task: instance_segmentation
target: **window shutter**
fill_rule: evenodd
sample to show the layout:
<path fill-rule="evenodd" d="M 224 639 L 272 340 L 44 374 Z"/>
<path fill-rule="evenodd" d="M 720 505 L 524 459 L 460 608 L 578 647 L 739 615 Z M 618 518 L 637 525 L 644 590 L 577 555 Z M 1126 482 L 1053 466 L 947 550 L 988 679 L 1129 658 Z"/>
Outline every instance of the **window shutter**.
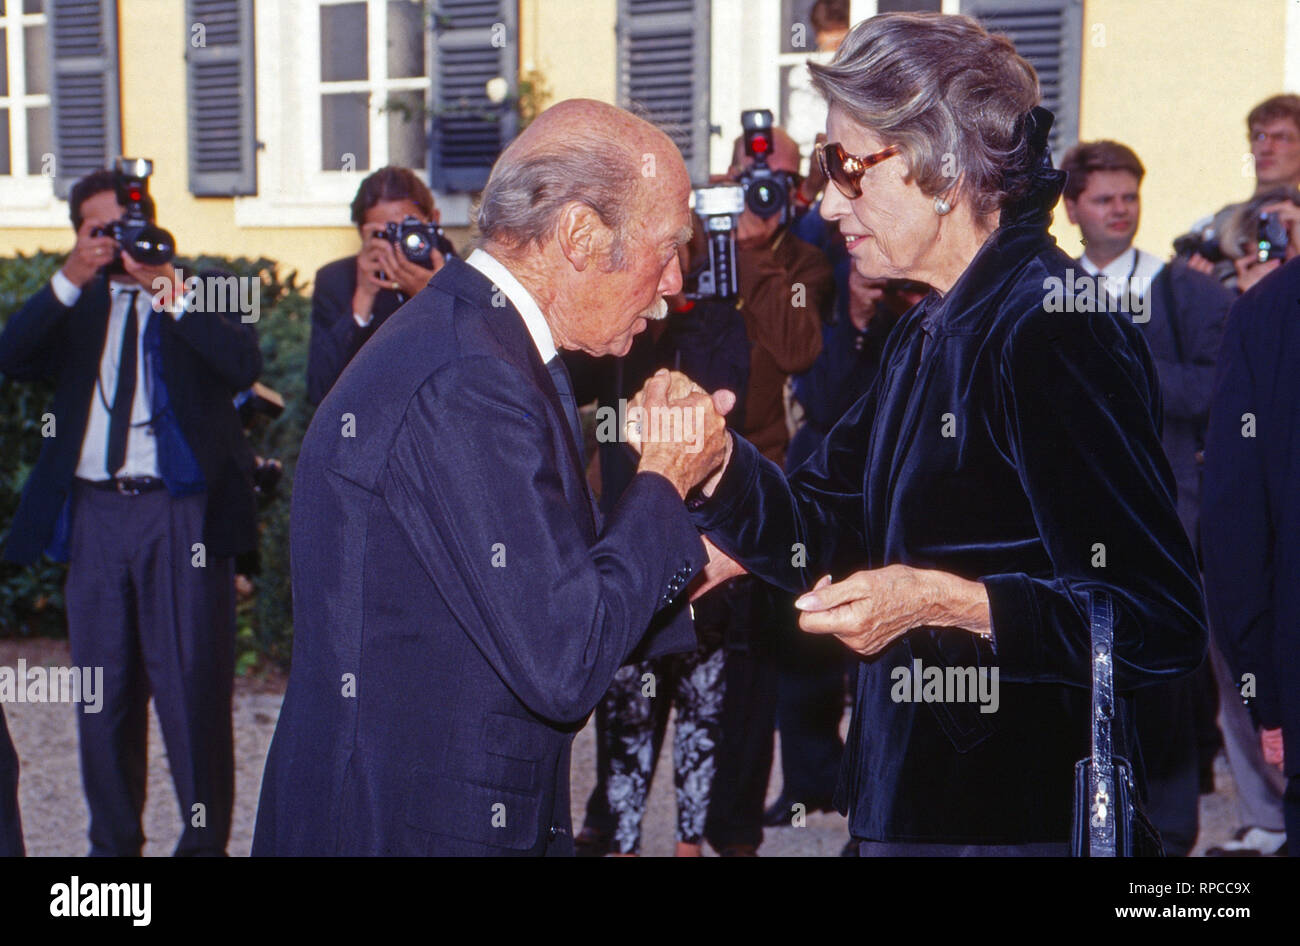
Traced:
<path fill-rule="evenodd" d="M 708 180 L 710 124 L 709 120 L 710 0 L 619 0 L 617 33 L 618 43 L 618 104 L 639 113 L 665 131 L 679 147 L 694 183 L 703 184 Z"/>
<path fill-rule="evenodd" d="M 187 64 L 189 185 L 195 196 L 223 196 L 256 194 L 254 98 L 253 0 L 187 0 L 185 50 Z"/>
<path fill-rule="evenodd" d="M 58 196 L 65 199 L 74 181 L 90 172 L 110 166 L 121 150 L 117 36 L 117 12 L 115 0 L 47 0 L 48 28 L 52 74 L 52 100 L 55 150 L 54 189 Z"/>
<path fill-rule="evenodd" d="M 434 55 L 431 70 L 432 117 L 429 164 L 430 185 L 437 191 L 480 191 L 486 183 L 494 161 L 518 132 L 518 116 L 515 106 L 518 73 L 517 4 L 512 0 L 438 0 L 432 19 Z M 506 81 L 507 95 L 503 102 L 495 105 L 487 98 L 487 81 L 499 77 Z"/>
<path fill-rule="evenodd" d="M 1019 53 L 1032 64 L 1038 73 L 1043 105 L 1056 115 L 1049 141 L 1058 163 L 1065 149 L 1078 141 L 1082 31 L 1082 0 L 965 0 L 962 11 L 977 19 L 991 32 L 1005 34 L 1011 39 Z"/>

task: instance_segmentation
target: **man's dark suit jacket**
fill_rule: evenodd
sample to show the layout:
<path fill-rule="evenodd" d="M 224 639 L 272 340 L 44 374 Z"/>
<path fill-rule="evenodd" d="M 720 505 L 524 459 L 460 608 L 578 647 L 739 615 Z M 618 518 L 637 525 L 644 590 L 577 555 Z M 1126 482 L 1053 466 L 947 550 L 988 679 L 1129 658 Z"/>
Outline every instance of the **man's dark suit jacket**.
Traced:
<path fill-rule="evenodd" d="M 1207 600 L 1212 627 L 1225 643 L 1226 655 L 1236 674 L 1253 673 L 1256 691 L 1251 708 L 1259 726 L 1283 729 L 1285 774 L 1300 775 L 1300 369 L 1300 261 L 1292 261 L 1241 296 L 1231 311 L 1220 354 L 1206 447 L 1201 526 Z"/>
<path fill-rule="evenodd" d="M 673 487 L 660 475 L 639 474 L 601 529 L 559 397 L 521 317 L 512 306 L 492 307 L 493 287 L 476 269 L 452 258 L 421 293 L 391 317 L 353 360 L 314 414 L 300 454 L 293 493 L 292 530 L 295 641 L 290 681 L 264 775 L 253 853 L 259 855 L 563 854 L 572 852 L 568 788 L 571 742 L 621 666 L 633 659 L 695 648 L 695 637 L 680 592 L 705 561 L 702 543 Z M 671 606 L 680 612 L 654 633 L 645 634 L 656 612 Z"/>
<path fill-rule="evenodd" d="M 200 466 L 206 486 L 207 504 L 203 539 L 208 555 L 234 556 L 254 549 L 257 541 L 255 496 L 252 480 L 254 458 L 232 402 L 233 395 L 251 385 L 261 372 L 262 360 L 255 328 L 240 321 L 240 314 L 191 311 L 178 320 L 159 312 L 163 377 L 178 426 Z M 0 371 L 13 381 L 51 380 L 56 385 L 51 410 L 56 422 L 56 436 L 47 438 L 26 485 L 5 546 L 7 560 L 31 564 L 51 545 L 70 495 L 96 385 L 107 330 L 110 301 L 108 280 L 101 274 L 88 282 L 72 308 L 61 304 L 48 283 L 11 318 L 0 336 Z"/>
<path fill-rule="evenodd" d="M 406 301 L 405 296 L 395 291 L 383 290 L 376 295 L 370 324 L 364 328 L 358 326 L 353 316 L 352 303 L 357 283 L 356 267 L 358 259 L 356 255 L 334 261 L 321 268 L 316 274 L 312 298 L 311 331 L 307 372 L 307 397 L 311 404 L 318 405 L 355 354 L 389 316 Z"/>
<path fill-rule="evenodd" d="M 1175 261 L 1163 267 L 1154 278 L 1148 294 L 1150 321 L 1138 325 L 1151 351 L 1159 377 L 1163 408 L 1162 445 L 1173 469 L 1177 486 L 1177 507 L 1180 520 L 1195 545 L 1200 494 L 1201 467 L 1195 456 L 1203 447 L 1214 383 L 1215 364 L 1227 315 L 1236 296 L 1214 279 Z"/>

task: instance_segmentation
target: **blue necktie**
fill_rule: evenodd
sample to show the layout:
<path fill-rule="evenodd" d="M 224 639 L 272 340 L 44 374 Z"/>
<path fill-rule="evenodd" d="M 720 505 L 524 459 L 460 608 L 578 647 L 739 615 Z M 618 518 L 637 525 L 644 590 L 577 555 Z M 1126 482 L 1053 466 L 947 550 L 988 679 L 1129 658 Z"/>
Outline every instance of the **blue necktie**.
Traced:
<path fill-rule="evenodd" d="M 582 428 L 575 397 L 567 370 L 559 354 L 547 362 L 546 366 L 552 377 L 569 424 L 573 440 L 584 469 L 586 465 Z"/>

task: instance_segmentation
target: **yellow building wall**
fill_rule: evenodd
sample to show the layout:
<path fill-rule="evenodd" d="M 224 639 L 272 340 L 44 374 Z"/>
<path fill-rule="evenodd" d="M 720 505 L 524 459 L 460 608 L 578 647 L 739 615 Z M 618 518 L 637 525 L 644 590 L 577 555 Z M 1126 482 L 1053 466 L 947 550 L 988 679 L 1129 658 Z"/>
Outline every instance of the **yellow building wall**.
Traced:
<path fill-rule="evenodd" d="M 592 98 L 613 103 L 617 94 L 616 26 L 617 8 L 616 0 L 520 0 L 520 63 L 525 72 L 535 68 L 542 73 L 552 93 L 548 104 L 574 97 Z"/>
<path fill-rule="evenodd" d="M 1286 3 L 1276 0 L 1086 0 L 1084 11 L 1080 128 L 1080 140 L 1111 138 L 1132 147 L 1147 169 L 1142 188 L 1142 219 L 1135 243 L 1162 258 L 1169 258 L 1173 238 L 1187 231 L 1192 223 L 1229 203 L 1249 197 L 1255 185 L 1244 118 L 1255 103 L 1283 91 Z M 1064 249 L 1075 256 L 1081 252 L 1077 229 L 1069 224 L 1060 206 L 1052 229 Z"/>

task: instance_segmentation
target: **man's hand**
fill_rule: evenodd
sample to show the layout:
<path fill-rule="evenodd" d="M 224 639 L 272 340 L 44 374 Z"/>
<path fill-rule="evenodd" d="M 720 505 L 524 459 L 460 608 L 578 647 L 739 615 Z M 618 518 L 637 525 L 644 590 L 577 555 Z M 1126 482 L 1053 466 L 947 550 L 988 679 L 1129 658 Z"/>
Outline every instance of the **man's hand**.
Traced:
<path fill-rule="evenodd" d="M 81 289 L 104 266 L 111 262 L 117 249 L 116 241 L 111 236 L 91 236 L 92 224 L 89 220 L 83 222 L 78 232 L 76 242 L 72 251 L 62 268 L 63 275 L 74 285 Z"/>
<path fill-rule="evenodd" d="M 442 256 L 435 248 L 432 253 L 432 269 L 427 269 L 407 259 L 406 255 L 393 244 L 383 239 L 375 238 L 375 254 L 379 262 L 379 268 L 387 278 L 387 282 L 382 284 L 386 288 L 401 292 L 409 298 L 420 292 L 432 277 L 445 263 Z"/>
<path fill-rule="evenodd" d="M 938 570 L 924 570 L 897 564 L 877 569 L 860 571 L 835 584 L 826 575 L 807 593 L 795 601 L 796 608 L 803 612 L 799 620 L 800 629 L 810 633 L 834 635 L 857 654 L 868 656 L 878 653 L 911 629 L 921 626 L 958 627 L 982 636 L 991 634 L 988 597 L 983 585 Z"/>
<path fill-rule="evenodd" d="M 708 557 L 706 565 L 689 587 L 689 600 L 694 601 L 725 581 L 747 573 L 745 568 L 716 547 L 706 535 L 703 539 Z"/>
<path fill-rule="evenodd" d="M 1254 257 L 1247 256 L 1234 260 L 1234 264 L 1238 277 L 1238 290 L 1243 293 L 1251 288 L 1265 277 L 1282 266 L 1282 260 L 1275 259 L 1264 262 L 1257 262 Z"/>
<path fill-rule="evenodd" d="M 1282 728 L 1260 730 L 1261 749 L 1265 762 L 1281 768 L 1284 762 L 1283 737 L 1283 731 Z"/>
<path fill-rule="evenodd" d="M 185 294 L 183 272 L 170 263 L 162 264 L 147 264 L 141 263 L 124 253 L 122 259 L 123 266 L 126 272 L 151 294 L 153 306 L 156 312 L 173 306 L 182 300 Z"/>
<path fill-rule="evenodd" d="M 729 438 L 726 431 L 724 413 L 710 396 L 683 375 L 662 369 L 649 379 L 629 410 L 635 419 L 628 427 L 640 424 L 640 429 L 626 432 L 630 440 L 635 436 L 641 452 L 638 472 L 656 472 L 668 479 L 683 499 L 694 487 L 714 473 L 724 459 Z"/>

